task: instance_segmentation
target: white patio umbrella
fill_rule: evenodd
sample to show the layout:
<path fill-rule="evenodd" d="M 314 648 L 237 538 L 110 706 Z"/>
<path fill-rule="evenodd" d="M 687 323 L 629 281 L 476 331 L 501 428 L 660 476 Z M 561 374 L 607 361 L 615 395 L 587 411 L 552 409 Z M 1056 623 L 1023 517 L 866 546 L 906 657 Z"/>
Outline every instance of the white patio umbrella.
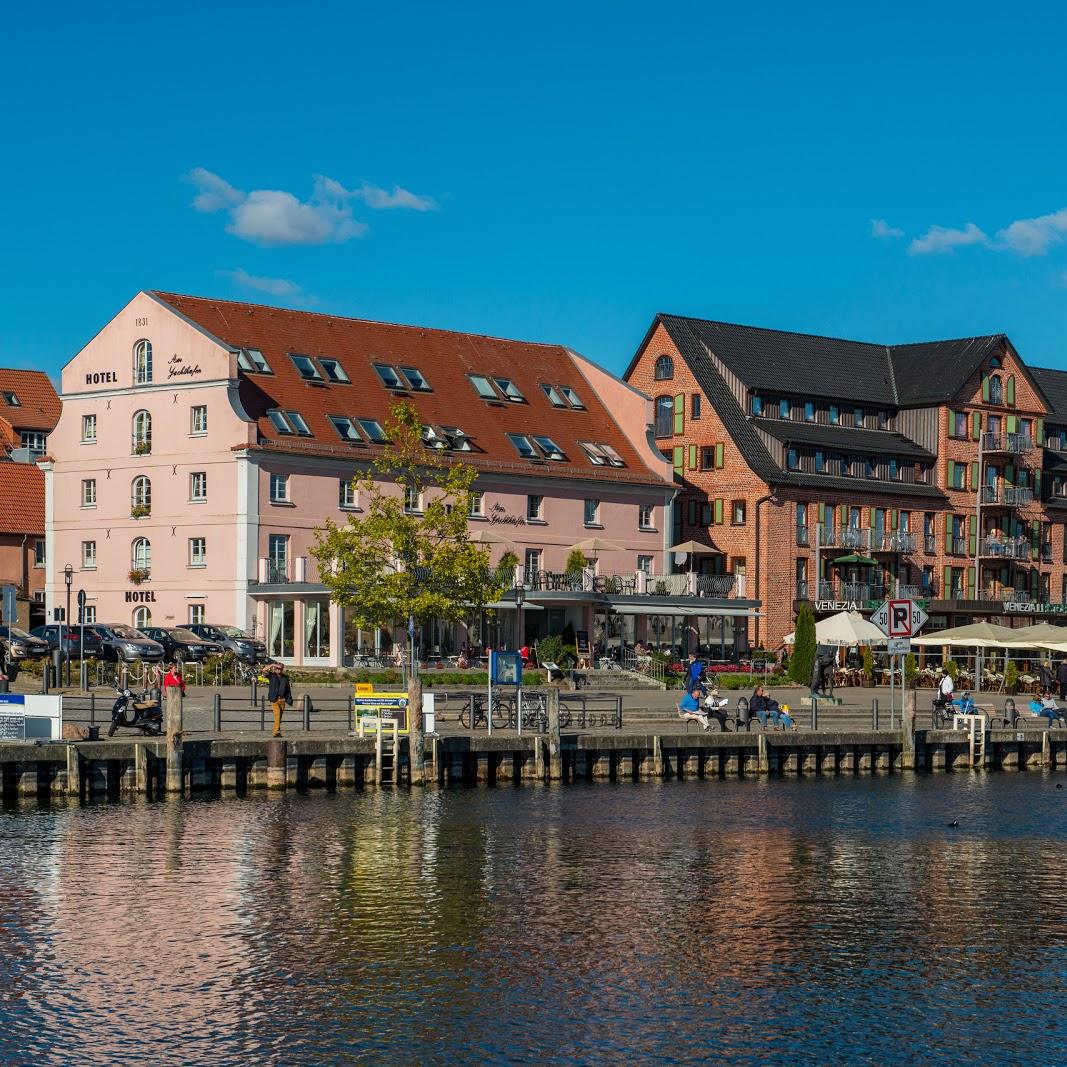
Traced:
<path fill-rule="evenodd" d="M 1067 627 L 1045 622 L 1019 628 L 1012 629 L 1013 637 L 1007 641 L 1008 646 L 1014 648 L 1044 648 L 1067 644 Z"/>
<path fill-rule="evenodd" d="M 987 622 L 978 622 L 912 638 L 912 645 L 932 647 L 946 646 L 953 647 L 994 648 L 1002 649 L 1010 647 L 1018 632 L 1009 627 Z"/>
<path fill-rule="evenodd" d="M 836 647 L 875 646 L 886 645 L 887 637 L 871 623 L 856 612 L 843 611 L 816 622 L 816 639 L 818 644 Z M 796 634 L 792 633 L 783 638 L 786 644 L 793 644 Z"/>

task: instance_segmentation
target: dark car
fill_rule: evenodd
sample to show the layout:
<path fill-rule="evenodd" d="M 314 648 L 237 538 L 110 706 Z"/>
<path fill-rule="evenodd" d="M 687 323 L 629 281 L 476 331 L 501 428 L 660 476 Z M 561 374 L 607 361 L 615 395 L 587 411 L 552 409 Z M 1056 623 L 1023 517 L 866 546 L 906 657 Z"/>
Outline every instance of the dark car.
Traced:
<path fill-rule="evenodd" d="M 0 626 L 0 652 L 6 661 L 20 661 L 26 659 L 34 659 L 46 657 L 49 653 L 50 649 L 47 641 L 37 637 L 15 626 Z"/>
<path fill-rule="evenodd" d="M 84 627 L 84 647 L 81 643 L 82 627 L 65 624 L 46 624 L 33 629 L 30 634 L 47 642 L 49 649 L 53 650 L 61 646 L 65 655 L 77 658 L 83 646 L 85 657 L 100 657 L 102 653 L 102 640 L 89 624 Z"/>
<path fill-rule="evenodd" d="M 162 645 L 144 635 L 141 631 L 124 624 L 93 624 L 92 629 L 99 635 L 102 645 L 102 658 L 107 660 L 129 662 L 134 661 L 159 662 L 165 657 Z"/>
<path fill-rule="evenodd" d="M 264 642 L 233 626 L 220 626 L 200 623 L 202 624 L 189 624 L 186 628 L 198 637 L 212 641 L 220 645 L 224 650 L 233 652 L 237 659 L 249 663 L 261 662 L 267 659 L 267 649 Z"/>
<path fill-rule="evenodd" d="M 223 649 L 219 644 L 202 638 L 185 628 L 144 627 L 142 631 L 146 636 L 157 642 L 163 647 L 165 658 L 179 662 L 188 661 L 201 662 L 209 656 L 221 653 Z"/>

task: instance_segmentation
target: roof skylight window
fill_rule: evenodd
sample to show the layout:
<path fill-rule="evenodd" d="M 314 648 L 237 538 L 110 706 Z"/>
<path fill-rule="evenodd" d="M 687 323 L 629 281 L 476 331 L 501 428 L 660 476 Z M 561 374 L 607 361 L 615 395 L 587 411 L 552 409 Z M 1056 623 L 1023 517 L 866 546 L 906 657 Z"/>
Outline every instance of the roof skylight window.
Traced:
<path fill-rule="evenodd" d="M 580 444 L 593 464 L 599 466 L 609 465 L 616 467 L 624 467 L 625 463 L 614 448 L 608 444 L 582 441 Z"/>
<path fill-rule="evenodd" d="M 572 408 L 579 410 L 584 410 L 585 406 L 580 400 L 576 392 L 570 387 L 562 384 L 559 388 Z"/>
<path fill-rule="evenodd" d="M 12 391 L 4 391 L 3 395 L 6 402 L 9 406 L 20 407 L 21 403 L 16 393 Z"/>
<path fill-rule="evenodd" d="M 533 435 L 533 439 L 536 444 L 542 451 L 547 459 L 555 461 L 561 461 L 566 459 L 566 455 L 562 450 L 550 437 L 543 435 Z"/>
<path fill-rule="evenodd" d="M 540 454 L 526 435 L 511 433 L 506 435 L 521 457 L 529 459 L 536 459 L 540 458 Z"/>
<path fill-rule="evenodd" d="M 568 406 L 561 392 L 553 385 L 542 383 L 541 387 L 546 396 L 554 407 L 562 408 Z"/>
<path fill-rule="evenodd" d="M 292 435 L 294 431 L 287 418 L 285 413 L 277 409 L 271 409 L 266 413 L 275 429 L 279 434 Z"/>
<path fill-rule="evenodd" d="M 315 363 L 309 356 L 295 353 L 290 353 L 290 357 L 295 367 L 303 380 L 317 382 L 322 381 L 322 375 Z"/>
<path fill-rule="evenodd" d="M 320 358 L 319 362 L 326 376 L 331 382 L 345 384 L 349 384 L 351 380 L 338 360 L 330 358 Z"/>
<path fill-rule="evenodd" d="M 501 399 L 493 385 L 487 377 L 480 375 L 471 374 L 469 377 L 476 390 L 480 397 L 487 400 L 497 400 Z"/>
<path fill-rule="evenodd" d="M 375 444 L 382 444 L 387 443 L 388 438 L 382 426 L 378 421 L 371 419 L 359 419 L 358 422 L 368 440 Z"/>
<path fill-rule="evenodd" d="M 442 426 L 441 428 L 448 438 L 452 449 L 456 451 L 461 451 L 468 452 L 472 451 L 472 446 L 471 441 L 467 434 L 459 428 L 454 426 Z"/>
<path fill-rule="evenodd" d="M 413 391 L 428 392 L 433 391 L 426 379 L 417 368 L 408 366 L 400 366 L 399 370 Z"/>
<path fill-rule="evenodd" d="M 494 382 L 505 398 L 512 402 L 519 403 L 525 403 L 525 397 L 515 384 L 509 378 L 494 378 Z"/>
<path fill-rule="evenodd" d="M 285 413 L 293 427 L 300 436 L 312 436 L 311 432 L 306 422 L 301 414 L 295 411 L 287 411 Z"/>
<path fill-rule="evenodd" d="M 382 382 L 387 388 L 395 390 L 403 390 L 407 388 L 407 384 L 392 366 L 378 363 L 371 364 Z"/>
<path fill-rule="evenodd" d="M 342 440 L 357 443 L 362 440 L 351 418 L 344 416 L 329 415 L 328 418 Z"/>
<path fill-rule="evenodd" d="M 272 373 L 272 369 L 259 348 L 241 348 L 238 353 L 238 364 L 240 368 L 250 373 Z"/>

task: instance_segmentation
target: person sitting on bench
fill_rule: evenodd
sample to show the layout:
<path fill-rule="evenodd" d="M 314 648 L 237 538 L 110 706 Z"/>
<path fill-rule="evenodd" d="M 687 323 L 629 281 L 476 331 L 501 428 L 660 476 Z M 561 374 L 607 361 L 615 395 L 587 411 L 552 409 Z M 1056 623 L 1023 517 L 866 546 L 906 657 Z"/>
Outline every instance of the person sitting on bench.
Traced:
<path fill-rule="evenodd" d="M 1029 705 L 1031 714 L 1035 717 L 1044 717 L 1048 719 L 1050 729 L 1054 727 L 1057 721 L 1063 714 L 1048 690 L 1039 696 L 1035 694 Z"/>
<path fill-rule="evenodd" d="M 695 686 L 681 699 L 677 706 L 679 715 L 684 721 L 695 720 L 707 731 L 710 724 L 707 715 L 700 709 L 700 689 Z"/>
<path fill-rule="evenodd" d="M 757 717 L 765 729 L 768 727 L 768 718 L 773 726 L 781 725 L 787 729 L 796 729 L 794 721 L 781 707 L 778 701 L 770 697 L 766 693 L 765 688 L 762 684 L 757 686 L 749 703 L 750 713 Z"/>
<path fill-rule="evenodd" d="M 729 698 L 719 698 L 718 689 L 711 689 L 705 697 L 703 705 L 705 715 L 712 717 L 718 721 L 721 729 L 725 731 L 727 727 L 727 717 L 724 710 L 729 704 Z"/>

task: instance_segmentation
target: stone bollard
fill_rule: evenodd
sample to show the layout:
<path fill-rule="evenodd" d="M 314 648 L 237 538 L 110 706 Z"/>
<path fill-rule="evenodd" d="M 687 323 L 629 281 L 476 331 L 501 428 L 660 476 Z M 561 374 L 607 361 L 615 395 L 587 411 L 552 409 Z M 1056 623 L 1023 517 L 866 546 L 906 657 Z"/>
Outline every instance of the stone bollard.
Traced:
<path fill-rule="evenodd" d="M 287 770 L 288 748 L 287 741 L 283 738 L 273 738 L 266 743 L 267 766 L 267 789 L 272 790 L 285 790 L 287 785 Z"/>

